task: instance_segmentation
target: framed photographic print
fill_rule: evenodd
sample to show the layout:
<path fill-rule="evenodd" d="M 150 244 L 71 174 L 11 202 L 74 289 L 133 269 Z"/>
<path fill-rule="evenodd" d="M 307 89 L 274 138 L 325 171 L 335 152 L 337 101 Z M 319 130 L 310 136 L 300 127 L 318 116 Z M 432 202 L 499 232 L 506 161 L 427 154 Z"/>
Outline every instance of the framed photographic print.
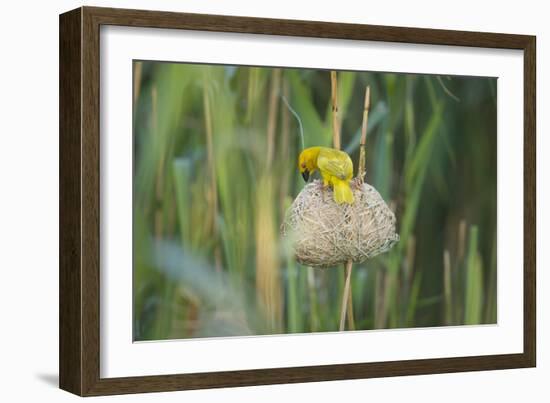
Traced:
<path fill-rule="evenodd" d="M 535 366 L 535 179 L 535 36 L 83 7 L 60 15 L 60 388 L 82 396 L 530 367 Z"/>

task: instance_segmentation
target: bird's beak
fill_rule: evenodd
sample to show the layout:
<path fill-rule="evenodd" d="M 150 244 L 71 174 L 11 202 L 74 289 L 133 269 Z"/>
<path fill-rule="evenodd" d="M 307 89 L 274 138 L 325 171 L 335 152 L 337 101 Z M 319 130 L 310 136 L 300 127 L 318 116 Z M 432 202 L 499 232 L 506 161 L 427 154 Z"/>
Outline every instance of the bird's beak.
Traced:
<path fill-rule="evenodd" d="M 309 178 L 310 175 L 309 170 L 308 171 L 307 169 L 302 172 L 302 176 L 305 182 L 308 182 Z"/>

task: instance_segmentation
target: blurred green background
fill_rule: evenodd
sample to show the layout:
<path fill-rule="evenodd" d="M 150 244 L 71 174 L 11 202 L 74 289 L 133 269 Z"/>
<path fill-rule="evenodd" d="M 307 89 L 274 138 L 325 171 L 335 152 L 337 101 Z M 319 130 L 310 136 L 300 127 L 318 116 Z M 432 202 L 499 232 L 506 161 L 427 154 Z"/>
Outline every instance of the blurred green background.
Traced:
<path fill-rule="evenodd" d="M 149 340 L 282 333 L 337 331 L 344 280 L 344 268 L 314 269 L 297 264 L 278 235 L 285 211 L 304 184 L 297 170 L 297 157 L 301 148 L 298 122 L 283 102 L 283 96 L 302 119 L 306 146 L 332 145 L 330 71 L 321 70 L 219 66 L 134 61 L 134 73 L 134 285 L 134 340 Z M 374 185 L 395 212 L 400 241 L 390 252 L 353 267 L 352 288 L 355 329 L 397 328 L 490 323 L 496 323 L 496 79 L 489 78 L 361 72 L 338 72 L 342 148 L 351 155 L 356 169 L 366 85 L 372 88 L 367 143 L 367 182 Z"/>

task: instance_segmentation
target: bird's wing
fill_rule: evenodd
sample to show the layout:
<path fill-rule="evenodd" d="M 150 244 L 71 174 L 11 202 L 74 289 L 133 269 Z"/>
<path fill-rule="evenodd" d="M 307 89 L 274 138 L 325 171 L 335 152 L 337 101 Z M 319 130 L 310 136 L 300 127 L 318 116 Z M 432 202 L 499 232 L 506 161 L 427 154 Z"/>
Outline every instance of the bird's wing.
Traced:
<path fill-rule="evenodd" d="M 336 176 L 342 179 L 347 179 L 353 175 L 353 169 L 351 159 L 344 153 L 340 152 L 336 150 L 323 150 L 319 155 L 317 160 L 317 164 L 320 170 L 327 172 L 331 175 Z"/>

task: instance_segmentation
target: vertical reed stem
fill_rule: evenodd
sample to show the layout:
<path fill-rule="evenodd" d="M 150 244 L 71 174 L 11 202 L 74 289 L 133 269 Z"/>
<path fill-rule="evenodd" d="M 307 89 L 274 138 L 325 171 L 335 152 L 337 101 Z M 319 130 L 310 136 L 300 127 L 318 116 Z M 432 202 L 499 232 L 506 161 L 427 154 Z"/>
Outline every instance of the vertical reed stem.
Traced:
<path fill-rule="evenodd" d="M 360 146 L 360 152 L 358 172 L 358 177 L 361 182 L 363 181 L 366 173 L 366 142 L 368 121 L 368 117 L 370 106 L 370 86 L 366 86 L 363 115 L 361 135 Z"/>
<path fill-rule="evenodd" d="M 280 152 L 283 157 L 289 154 L 290 130 L 290 117 L 288 108 L 282 108 L 281 115 L 282 113 L 282 119 Z M 281 178 L 279 198 L 280 210 L 280 217 L 284 217 L 286 207 L 285 202 L 288 194 L 290 194 L 289 187 L 289 170 L 286 166 L 287 169 L 281 169 Z M 289 85 L 287 79 L 282 79 L 282 93 L 286 100 L 289 95 Z"/>
<path fill-rule="evenodd" d="M 341 149 L 341 143 L 339 126 L 338 111 L 338 100 L 337 71 L 331 71 L 331 81 L 332 117 L 333 139 L 333 147 L 337 149 Z"/>
<path fill-rule="evenodd" d="M 257 296 L 266 316 L 269 330 L 273 332 L 280 332 L 282 321 L 282 291 L 278 260 L 278 252 L 274 245 L 276 245 L 276 218 L 274 212 L 276 204 L 274 199 L 276 187 L 280 182 L 273 176 L 272 167 L 275 151 L 275 135 L 277 131 L 279 97 L 281 78 L 281 69 L 273 69 L 271 73 L 271 82 L 267 115 L 266 165 L 257 185 L 256 230 L 256 290 Z"/>
<path fill-rule="evenodd" d="M 353 312 L 353 301 L 352 294 L 351 283 L 350 282 L 349 296 L 348 294 L 347 307 L 347 320 L 349 328 L 349 330 L 355 330 L 355 324 Z M 351 264 L 351 260 L 346 263 Z M 350 274 L 350 281 L 351 282 L 351 273 Z M 351 268 L 350 271 L 351 272 Z"/>
<path fill-rule="evenodd" d="M 341 331 L 345 330 L 345 322 L 348 304 L 351 305 L 348 301 L 350 297 L 351 278 L 352 266 L 352 260 L 347 260 L 345 267 L 345 280 L 344 291 L 342 299 L 340 319 L 339 330 Z M 351 317 L 353 312 L 350 312 Z"/>
<path fill-rule="evenodd" d="M 339 330 L 343 332 L 345 326 L 346 313 L 348 318 L 348 324 L 352 330 L 355 326 L 353 316 L 351 286 L 352 260 L 347 260 L 345 267 L 345 282 L 342 303 L 340 321 Z M 341 148 L 341 143 L 340 130 L 338 116 L 338 96 L 337 71 L 331 71 L 331 88 L 332 110 L 333 145 L 334 148 L 340 150 Z"/>
<path fill-rule="evenodd" d="M 133 97 L 134 107 L 139 97 L 141 89 L 142 67 L 142 62 L 134 62 L 134 67 L 133 74 L 134 72 L 133 81 L 134 87 Z"/>
<path fill-rule="evenodd" d="M 206 78 L 203 87 L 203 102 L 205 126 L 207 157 L 207 161 L 209 169 L 210 188 L 211 206 L 213 215 L 217 214 L 217 190 L 215 178 L 215 166 L 213 138 L 212 118 L 210 102 L 210 98 L 208 92 Z M 215 219 L 212 224 L 212 228 L 215 233 L 216 226 Z"/>
<path fill-rule="evenodd" d="M 273 69 L 271 81 L 271 85 L 269 101 L 268 114 L 267 143 L 267 151 L 266 166 L 268 171 L 271 167 L 274 157 L 275 141 L 275 136 L 276 122 L 278 111 L 279 90 L 281 81 L 281 69 Z"/>
<path fill-rule="evenodd" d="M 216 174 L 214 151 L 214 144 L 211 107 L 207 84 L 207 78 L 205 75 L 203 83 L 203 102 L 207 150 L 207 161 L 209 169 L 210 188 L 209 193 L 210 212 L 212 221 L 210 225 L 212 235 L 216 240 L 218 235 L 217 222 L 218 207 L 217 202 L 218 197 L 217 193 Z M 221 271 L 221 251 L 217 241 L 214 250 L 215 268 L 216 266 L 217 271 Z"/>

